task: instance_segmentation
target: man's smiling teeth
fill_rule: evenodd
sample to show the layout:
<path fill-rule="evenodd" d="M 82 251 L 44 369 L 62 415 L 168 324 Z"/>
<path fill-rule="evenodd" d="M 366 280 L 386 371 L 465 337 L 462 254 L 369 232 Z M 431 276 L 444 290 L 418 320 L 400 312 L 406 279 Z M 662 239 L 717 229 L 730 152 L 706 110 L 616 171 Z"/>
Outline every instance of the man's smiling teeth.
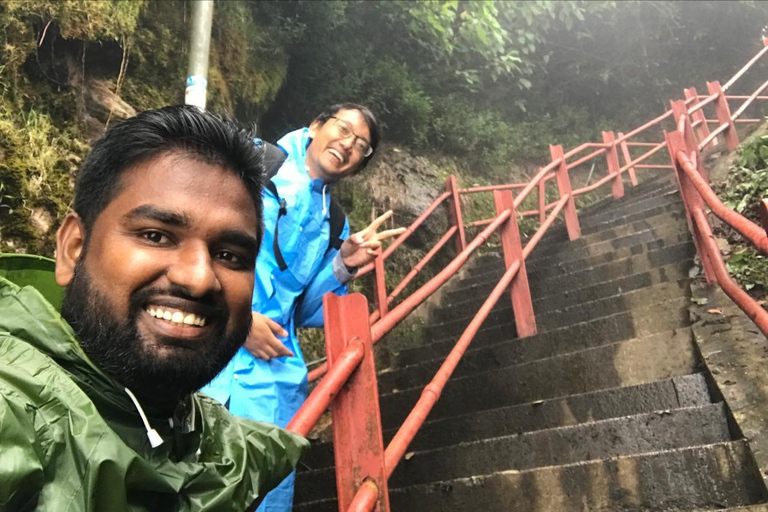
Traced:
<path fill-rule="evenodd" d="M 337 158 L 338 158 L 340 162 L 344 162 L 343 156 L 336 150 L 331 148 L 329 151 L 330 152 Z"/>
<path fill-rule="evenodd" d="M 194 314 L 176 310 L 165 309 L 157 306 L 151 306 L 146 310 L 150 315 L 156 318 L 180 325 L 186 325 L 202 327 L 205 325 L 206 321 L 204 317 L 201 317 Z"/>

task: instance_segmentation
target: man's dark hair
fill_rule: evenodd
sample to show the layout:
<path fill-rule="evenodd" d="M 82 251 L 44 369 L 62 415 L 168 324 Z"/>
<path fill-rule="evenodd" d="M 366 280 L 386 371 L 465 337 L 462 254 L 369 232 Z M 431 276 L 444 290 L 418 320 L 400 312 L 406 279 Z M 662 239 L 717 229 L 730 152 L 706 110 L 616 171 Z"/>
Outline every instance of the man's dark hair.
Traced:
<path fill-rule="evenodd" d="M 78 173 L 75 188 L 74 209 L 83 221 L 86 231 L 91 229 L 97 217 L 120 192 L 122 173 L 145 161 L 166 153 L 174 153 L 199 160 L 207 164 L 220 166 L 238 176 L 243 182 L 253 200 L 259 222 L 259 234 L 262 215 L 261 187 L 263 171 L 262 151 L 256 148 L 253 141 L 254 134 L 239 128 L 234 122 L 190 106 L 172 106 L 141 113 L 110 128 L 95 144 Z"/>
<path fill-rule="evenodd" d="M 313 121 L 323 124 L 333 117 L 341 110 L 354 110 L 359 112 L 365 120 L 369 130 L 371 139 L 369 144 L 374 151 L 361 162 L 359 170 L 363 169 L 373 157 L 381 138 L 381 130 L 378 122 L 374 115 L 367 107 L 353 103 L 338 103 L 327 108 L 317 116 Z"/>

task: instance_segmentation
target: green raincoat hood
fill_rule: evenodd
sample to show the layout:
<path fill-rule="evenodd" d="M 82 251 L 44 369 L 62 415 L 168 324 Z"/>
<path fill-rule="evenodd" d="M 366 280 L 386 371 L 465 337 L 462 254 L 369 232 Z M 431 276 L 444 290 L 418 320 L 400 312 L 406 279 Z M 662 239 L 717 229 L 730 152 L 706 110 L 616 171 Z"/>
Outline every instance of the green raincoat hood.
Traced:
<path fill-rule="evenodd" d="M 147 417 L 150 427 L 158 432 L 164 443 L 152 449 L 139 410 L 122 386 L 94 366 L 84 354 L 68 324 L 57 314 L 62 292 L 53 279 L 53 262 L 42 258 L 0 255 L 0 461 L 0 512 L 20 510 L 59 511 L 251 511 L 264 495 L 293 470 L 308 441 L 277 427 L 236 418 L 216 402 L 197 392 L 178 405 L 172 418 Z"/>

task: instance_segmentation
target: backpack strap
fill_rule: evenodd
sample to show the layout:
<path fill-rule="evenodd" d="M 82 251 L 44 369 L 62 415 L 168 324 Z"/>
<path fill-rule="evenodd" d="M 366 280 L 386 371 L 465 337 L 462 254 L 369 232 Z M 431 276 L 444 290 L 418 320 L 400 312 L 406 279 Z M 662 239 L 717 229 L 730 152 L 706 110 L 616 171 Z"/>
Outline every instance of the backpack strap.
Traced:
<path fill-rule="evenodd" d="M 273 253 L 281 271 L 285 271 L 288 267 L 281 253 L 278 241 L 279 233 L 279 221 L 281 217 L 287 214 L 287 206 L 285 200 L 281 198 L 275 184 L 272 179 L 277 173 L 287 158 L 285 151 L 276 145 L 257 138 L 253 141 L 258 148 L 263 148 L 263 164 L 265 168 L 265 180 L 263 186 L 273 194 L 279 203 L 279 210 L 275 225 L 273 241 Z M 331 197 L 329 222 L 330 228 L 330 234 L 328 248 L 339 250 L 343 242 L 341 237 L 346 220 L 346 216 L 343 210 L 336 200 Z"/>
<path fill-rule="evenodd" d="M 346 216 L 343 210 L 336 200 L 331 196 L 330 211 L 330 229 L 329 248 L 339 250 L 344 240 L 340 239 L 342 234 L 346 220 Z"/>
<path fill-rule="evenodd" d="M 288 268 L 280 249 L 278 241 L 279 237 L 279 222 L 282 216 L 287 215 L 287 208 L 285 199 L 281 198 L 279 194 L 276 185 L 271 179 L 276 175 L 280 168 L 287 158 L 285 151 L 277 145 L 264 141 L 257 137 L 254 141 L 257 148 L 263 148 L 263 164 L 265 169 L 265 173 L 263 186 L 269 190 L 275 197 L 278 200 L 279 206 L 278 214 L 276 219 L 273 240 L 273 251 L 280 270 L 283 271 Z"/>

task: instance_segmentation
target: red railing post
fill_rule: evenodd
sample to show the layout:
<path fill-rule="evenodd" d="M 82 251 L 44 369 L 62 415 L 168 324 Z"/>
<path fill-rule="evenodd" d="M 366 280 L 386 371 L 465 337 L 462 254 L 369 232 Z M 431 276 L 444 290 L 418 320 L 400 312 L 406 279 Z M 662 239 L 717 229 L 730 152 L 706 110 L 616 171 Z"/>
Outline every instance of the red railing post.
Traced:
<path fill-rule="evenodd" d="M 610 145 L 606 150 L 606 155 L 608 171 L 608 175 L 617 174 L 612 184 L 613 197 L 617 199 L 623 197 L 624 193 L 624 189 L 621 174 L 619 171 L 620 168 L 614 133 L 610 131 L 604 131 L 602 134 L 603 142 Z"/>
<path fill-rule="evenodd" d="M 710 94 L 717 94 L 717 98 L 715 101 L 716 114 L 720 125 L 728 123 L 728 128 L 725 129 L 724 134 L 728 150 L 732 151 L 739 147 L 739 142 L 735 125 L 731 119 L 731 115 L 725 95 L 719 82 L 715 81 L 713 82 L 707 82 L 707 87 Z"/>
<path fill-rule="evenodd" d="M 702 240 L 699 228 L 693 217 L 694 209 L 703 209 L 704 203 L 702 198 L 695 189 L 688 176 L 681 169 L 676 156 L 679 151 L 686 152 L 687 146 L 684 136 L 679 131 L 675 130 L 665 134 L 669 151 L 686 212 L 686 216 L 693 240 L 700 258 L 705 277 L 708 283 L 716 282 L 716 276 L 707 251 Z M 690 129 L 690 123 L 686 117 L 686 126 Z M 694 149 L 698 156 L 698 150 L 694 141 Z"/>
<path fill-rule="evenodd" d="M 331 404 L 333 426 L 335 462 L 339 512 L 347 512 L 359 488 L 367 482 L 373 482 L 379 490 L 375 510 L 381 512 L 389 512 L 388 488 L 384 459 L 384 452 L 375 366 L 368 320 L 368 304 L 364 296 L 358 293 L 342 296 L 328 293 L 323 298 L 328 366 L 332 368 L 335 361 L 350 341 L 356 339 L 363 342 L 365 350 L 363 360 Z"/>
<path fill-rule="evenodd" d="M 681 117 L 685 117 L 684 127 L 684 131 L 682 134 L 686 148 L 698 149 L 691 123 L 691 117 L 688 113 L 688 109 L 683 100 L 677 100 L 673 101 L 670 101 L 671 110 L 673 111 L 675 126 L 678 130 Z M 673 153 L 670 153 L 673 160 L 672 165 L 676 170 L 675 158 Z M 706 173 L 700 165 L 700 166 L 702 176 L 707 179 Z M 688 149 L 689 153 L 693 149 Z M 688 219 L 692 222 L 692 217 Z"/>
<path fill-rule="evenodd" d="M 497 189 L 494 193 L 494 200 L 497 216 L 506 210 L 511 210 L 511 214 L 499 233 L 502 245 L 506 269 L 509 269 L 515 261 L 519 261 L 519 269 L 511 285 L 511 297 L 517 333 L 518 338 L 526 337 L 536 334 L 537 330 L 530 289 L 525 266 L 525 262 L 522 252 L 522 245 L 517 218 L 517 214 L 514 207 L 514 199 L 511 191 Z"/>
<path fill-rule="evenodd" d="M 700 109 L 691 114 L 692 122 L 697 122 L 699 123 L 694 129 L 699 141 L 705 140 L 710 134 L 710 132 L 703 109 Z M 699 96 L 695 88 L 692 87 L 684 90 L 685 99 L 696 98 L 692 105 L 695 105 L 698 101 Z M 718 144 L 718 140 L 716 136 L 712 142 L 713 146 Z"/>
<path fill-rule="evenodd" d="M 377 310 L 379 314 L 379 318 L 383 318 L 388 313 L 388 305 L 386 283 L 386 278 L 383 255 L 381 250 L 379 249 L 374 260 L 374 284 L 375 288 L 374 293 L 374 299 Z"/>
<path fill-rule="evenodd" d="M 574 240 L 581 237 L 580 226 L 576 209 L 566 162 L 564 156 L 562 145 L 550 145 L 550 151 L 553 161 L 560 159 L 560 163 L 555 171 L 559 194 L 562 199 L 568 193 L 570 196 L 563 210 L 568 235 L 570 240 Z"/>
<path fill-rule="evenodd" d="M 626 140 L 622 140 L 620 145 L 625 162 L 625 165 L 630 163 L 632 161 L 631 157 Z M 631 184 L 634 186 L 638 186 L 638 183 L 635 171 L 634 166 L 630 166 L 627 170 L 630 177 Z M 623 132 L 618 133 L 619 138 L 623 138 Z"/>
<path fill-rule="evenodd" d="M 539 220 L 539 226 L 545 222 L 547 216 L 546 207 L 546 184 L 547 180 L 543 177 L 538 184 L 538 198 Z"/>
<path fill-rule="evenodd" d="M 445 187 L 446 191 L 452 193 L 448 200 L 448 213 L 450 226 L 457 226 L 456 243 L 457 254 L 466 249 L 466 240 L 464 224 L 462 215 L 460 198 L 456 178 L 454 175 L 450 175 L 446 181 Z"/>

